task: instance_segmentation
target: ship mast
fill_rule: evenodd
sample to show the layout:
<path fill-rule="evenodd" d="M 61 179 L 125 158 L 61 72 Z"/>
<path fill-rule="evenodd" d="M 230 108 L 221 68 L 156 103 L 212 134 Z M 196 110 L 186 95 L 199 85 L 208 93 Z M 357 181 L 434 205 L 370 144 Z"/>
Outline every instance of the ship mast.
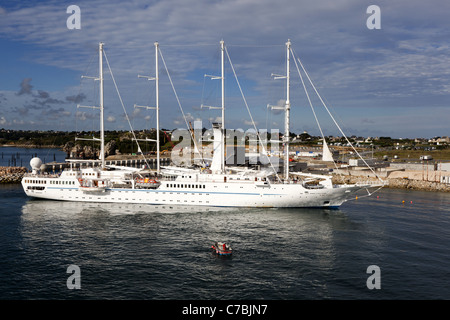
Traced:
<path fill-rule="evenodd" d="M 289 39 L 286 45 L 287 51 L 287 55 L 286 78 L 286 93 L 285 116 L 285 135 L 284 139 L 285 147 L 285 166 L 284 171 L 285 179 L 288 180 L 289 178 L 289 145 L 290 123 L 290 51 L 291 43 Z"/>
<path fill-rule="evenodd" d="M 155 48 L 155 71 L 156 93 L 156 118 L 157 124 L 156 122 L 157 129 L 156 127 L 157 133 L 156 131 L 157 157 L 157 172 L 159 175 L 160 171 L 160 133 L 159 112 L 159 71 L 158 54 L 159 46 L 158 42 L 154 42 Z"/>
<path fill-rule="evenodd" d="M 104 89 L 103 66 L 103 46 L 104 44 L 100 42 L 99 45 L 99 77 L 82 76 L 82 78 L 87 78 L 95 80 L 100 82 L 99 89 L 99 100 L 100 106 L 85 106 L 77 105 L 77 108 L 83 108 L 100 109 L 100 138 L 92 137 L 92 139 L 84 138 L 80 138 L 76 137 L 75 140 L 89 140 L 100 141 L 101 149 L 99 158 L 101 161 L 101 168 L 105 169 L 106 165 L 105 164 L 105 150 L 104 127 Z"/>
<path fill-rule="evenodd" d="M 157 173 L 160 174 L 160 132 L 159 109 L 159 61 L 158 57 L 159 51 L 159 42 L 154 42 L 155 50 L 155 77 L 151 77 L 138 75 L 139 78 L 145 78 L 149 80 L 155 80 L 156 92 L 155 94 L 156 98 L 156 107 L 142 106 L 135 105 L 135 109 L 137 107 L 148 109 L 152 109 L 156 110 L 156 139 L 138 139 L 136 140 L 156 142 L 157 162 Z"/>
<path fill-rule="evenodd" d="M 221 50 L 221 93 L 222 97 L 221 99 L 222 119 L 221 117 L 222 126 L 221 131 L 222 129 L 221 145 L 222 143 L 221 154 L 221 167 L 222 173 L 225 173 L 225 119 L 225 85 L 224 78 L 225 80 L 224 73 L 224 50 L 225 52 L 224 40 L 220 40 Z"/>
<path fill-rule="evenodd" d="M 221 76 L 214 76 L 205 74 L 205 77 L 209 77 L 214 80 L 221 79 L 221 106 L 219 107 L 201 105 L 201 108 L 217 109 L 221 109 L 221 122 L 213 125 L 214 130 L 218 130 L 217 134 L 214 134 L 214 142 L 215 140 L 214 149 L 216 154 L 220 153 L 219 157 L 214 156 L 211 164 L 211 168 L 220 173 L 225 173 L 225 131 L 226 133 L 225 126 L 225 74 L 224 76 L 225 45 L 224 40 L 220 40 L 221 52 Z M 217 153 L 215 151 L 221 149 Z"/>
<path fill-rule="evenodd" d="M 286 100 L 284 106 L 275 106 L 267 105 L 273 109 L 280 109 L 285 111 L 285 132 L 283 141 L 284 145 L 285 152 L 284 157 L 284 176 L 287 181 L 289 178 L 289 146 L 290 140 L 289 142 L 290 124 L 290 57 L 291 43 L 289 39 L 286 43 L 287 56 L 286 65 L 286 75 L 271 74 L 276 79 L 286 79 Z"/>
<path fill-rule="evenodd" d="M 100 156 L 101 160 L 101 166 L 103 170 L 105 167 L 105 152 L 104 129 L 104 95 L 103 62 L 103 43 L 99 42 L 99 66 L 100 96 L 100 134 L 101 152 Z"/>

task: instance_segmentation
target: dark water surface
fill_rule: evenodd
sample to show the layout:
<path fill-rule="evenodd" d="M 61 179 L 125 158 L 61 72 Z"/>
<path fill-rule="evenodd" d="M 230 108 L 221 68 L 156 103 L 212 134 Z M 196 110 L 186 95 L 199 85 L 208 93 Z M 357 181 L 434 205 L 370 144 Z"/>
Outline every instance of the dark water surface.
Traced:
<path fill-rule="evenodd" d="M 74 299 L 233 300 L 250 299 L 290 300 L 313 299 L 450 299 L 450 194 L 386 189 L 372 196 L 345 203 L 339 210 L 301 209 L 227 209 L 134 205 L 101 205 L 27 199 L 19 184 L 0 187 L 0 299 Z M 233 257 L 219 257 L 213 254 L 210 247 L 216 241 L 228 241 L 234 249 Z M 381 288 L 369 290 L 366 281 L 372 275 L 366 271 L 371 264 L 379 267 Z M 68 289 L 67 280 L 72 274 L 66 271 L 71 264 L 79 267 L 81 289 Z"/>

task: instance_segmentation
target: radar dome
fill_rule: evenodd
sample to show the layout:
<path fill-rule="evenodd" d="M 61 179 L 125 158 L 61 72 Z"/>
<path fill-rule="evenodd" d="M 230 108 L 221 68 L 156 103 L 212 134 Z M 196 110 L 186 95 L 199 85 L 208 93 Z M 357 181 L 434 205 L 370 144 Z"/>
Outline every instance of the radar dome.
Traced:
<path fill-rule="evenodd" d="M 30 160 L 30 165 L 33 170 L 39 170 L 42 164 L 42 160 L 39 158 L 35 157 Z"/>

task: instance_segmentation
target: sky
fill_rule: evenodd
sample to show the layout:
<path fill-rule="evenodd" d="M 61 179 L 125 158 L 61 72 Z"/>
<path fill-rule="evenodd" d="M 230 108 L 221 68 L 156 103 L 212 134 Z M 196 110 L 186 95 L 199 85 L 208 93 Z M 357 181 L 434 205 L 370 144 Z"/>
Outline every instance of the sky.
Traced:
<path fill-rule="evenodd" d="M 97 109 L 77 108 L 77 105 L 99 106 L 98 82 L 81 76 L 98 77 L 98 43 L 103 41 L 110 72 L 105 61 L 105 129 L 113 130 L 139 130 L 156 127 L 155 110 L 137 109 L 134 105 L 155 106 L 155 83 L 137 75 L 155 76 L 155 42 L 159 42 L 160 108 L 161 127 L 167 129 L 186 128 L 186 122 L 202 121 L 202 127 L 210 128 L 212 122 L 220 120 L 221 110 L 201 108 L 201 105 L 221 106 L 220 82 L 204 75 L 220 75 L 220 41 L 224 40 L 231 61 L 225 61 L 225 123 L 227 128 L 247 130 L 252 127 L 252 118 L 259 129 L 284 131 L 283 113 L 266 106 L 280 104 L 286 97 L 286 81 L 274 79 L 271 74 L 286 74 L 286 42 L 290 39 L 296 58 L 300 59 L 321 96 L 345 135 L 403 138 L 450 136 L 450 2 L 443 0 L 396 0 L 230 0 L 82 1 L 10 1 L 0 0 L 0 129 L 70 131 L 99 130 L 99 114 Z M 291 131 L 297 133 L 307 132 L 316 136 L 320 133 L 307 99 L 295 64 L 291 60 Z M 309 91 L 316 114 L 325 135 L 342 135 L 313 92 Z M 74 11 L 66 11 L 71 4 L 80 7 L 79 20 L 72 20 Z M 247 104 L 247 109 L 233 73 L 233 66 Z M 377 17 L 367 8 L 376 4 L 380 10 Z M 68 21 L 79 21 L 79 28 L 68 28 Z M 380 28 L 369 28 L 368 23 L 379 23 Z M 112 75 L 118 88 L 117 94 Z"/>

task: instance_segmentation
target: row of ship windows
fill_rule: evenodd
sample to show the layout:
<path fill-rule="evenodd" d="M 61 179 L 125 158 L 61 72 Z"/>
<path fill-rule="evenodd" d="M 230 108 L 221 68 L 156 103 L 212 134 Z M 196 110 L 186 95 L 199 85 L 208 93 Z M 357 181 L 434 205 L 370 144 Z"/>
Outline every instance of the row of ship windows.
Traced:
<path fill-rule="evenodd" d="M 170 192 L 164 191 L 166 192 L 158 192 L 158 193 L 163 195 L 168 194 L 176 194 L 180 195 L 180 194 L 193 196 L 196 194 L 194 193 L 173 192 Z M 116 190 L 116 192 L 121 193 L 123 193 L 122 192 L 127 194 L 130 193 L 135 194 L 136 192 L 137 191 L 132 191 Z M 211 194 L 207 193 L 198 193 L 198 195 L 204 195 L 208 196 Z M 68 189 L 68 191 L 78 191 L 75 189 Z M 124 200 L 128 200 L 128 197 L 127 199 Z M 121 198 L 118 199 L 121 200 Z M 63 190 L 62 188 L 61 190 Z M 98 199 L 100 199 L 99 197 Z M 134 198 L 133 200 L 135 200 Z M 139 200 L 141 200 L 140 198 Z M 164 199 L 163 201 L 165 201 Z M 30 190 L 30 187 L 29 188 Z"/>
<path fill-rule="evenodd" d="M 41 180 L 29 179 L 25 179 L 25 183 L 40 184 L 45 184 L 48 182 L 45 180 Z"/>
<path fill-rule="evenodd" d="M 41 191 L 45 189 L 45 187 L 41 186 L 29 186 L 28 185 L 27 190 L 37 190 Z"/>
<path fill-rule="evenodd" d="M 62 185 L 60 184 L 67 185 L 75 185 L 75 181 L 61 180 L 39 180 L 31 179 L 27 179 L 26 178 L 25 183 L 36 184 L 47 184 L 47 181 L 49 181 L 49 184 L 53 184 Z"/>
<path fill-rule="evenodd" d="M 185 201 L 179 200 L 167 200 L 163 199 L 160 201 L 167 202 L 175 202 L 179 203 L 183 202 L 187 204 L 188 200 L 183 200 Z M 66 198 L 69 199 L 87 199 L 91 200 L 95 198 L 92 197 L 72 197 L 70 196 Z M 122 199 L 123 198 L 111 198 L 110 200 L 114 201 L 115 200 L 121 201 Z M 131 199 L 132 201 L 145 201 L 142 199 Z M 100 200 L 101 200 L 104 198 L 98 197 L 95 199 Z M 126 198 L 122 200 L 129 201 L 127 200 L 131 200 L 127 198 Z M 192 200 L 191 199 L 191 203 L 195 203 L 196 201 Z M 198 201 L 196 202 L 199 203 L 203 203 L 203 201 Z M 160 200 L 156 199 L 155 198 L 155 202 L 157 202 Z M 61 197 L 61 199 L 64 199 L 66 197 Z M 205 203 L 209 203 L 209 201 L 205 201 Z"/>
<path fill-rule="evenodd" d="M 167 187 L 170 188 L 192 188 L 196 189 L 200 188 L 201 189 L 205 189 L 205 185 L 191 184 L 167 184 Z"/>
<path fill-rule="evenodd" d="M 50 180 L 50 184 L 63 184 L 68 185 L 66 184 L 73 185 L 75 184 L 75 181 L 64 181 Z"/>
<path fill-rule="evenodd" d="M 84 172 L 80 174 L 83 176 L 95 176 L 98 174 L 94 172 L 92 173 L 84 173 Z M 66 175 L 71 176 L 77 176 L 77 173 L 75 172 L 67 172 Z"/>
<path fill-rule="evenodd" d="M 167 187 L 172 188 L 186 188 L 201 189 L 205 189 L 206 187 L 205 185 L 193 184 L 167 184 Z M 75 185 L 75 181 L 65 180 L 48 180 L 49 184 L 64 185 Z M 28 179 L 24 181 L 26 182 L 24 183 L 41 184 L 47 184 L 47 180 L 40 180 Z"/>
<path fill-rule="evenodd" d="M 241 180 L 241 179 L 239 176 L 238 178 L 234 178 L 230 177 L 229 180 Z M 251 179 L 247 177 L 243 178 L 242 180 L 248 181 Z M 182 178 L 191 178 L 191 176 L 182 176 Z M 266 179 L 264 178 L 260 180 L 263 180 L 261 181 L 266 181 Z M 172 176 L 171 179 L 172 181 L 174 177 L 175 179 L 175 176 Z M 259 180 L 258 178 L 255 178 L 255 181 Z M 227 177 L 226 176 L 225 177 L 224 176 L 225 182 Z"/>

